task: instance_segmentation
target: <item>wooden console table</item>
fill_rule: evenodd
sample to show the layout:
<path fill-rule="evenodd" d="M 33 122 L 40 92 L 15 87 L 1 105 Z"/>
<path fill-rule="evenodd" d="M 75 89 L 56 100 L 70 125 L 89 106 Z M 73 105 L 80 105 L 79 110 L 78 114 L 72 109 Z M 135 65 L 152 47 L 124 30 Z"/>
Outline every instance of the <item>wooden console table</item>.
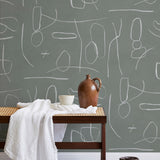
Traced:
<path fill-rule="evenodd" d="M 105 135 L 106 116 L 103 107 L 98 107 L 97 112 L 94 114 L 58 114 L 54 116 L 53 117 L 53 122 L 56 123 L 100 123 L 101 125 L 101 142 L 56 142 L 56 145 L 58 149 L 101 149 L 101 160 L 106 160 L 106 133 Z M 18 108 L 16 107 L 0 107 L 0 123 L 9 123 L 10 116 L 18 110 Z M 4 147 L 5 142 L 0 142 L 0 149 L 3 149 Z"/>

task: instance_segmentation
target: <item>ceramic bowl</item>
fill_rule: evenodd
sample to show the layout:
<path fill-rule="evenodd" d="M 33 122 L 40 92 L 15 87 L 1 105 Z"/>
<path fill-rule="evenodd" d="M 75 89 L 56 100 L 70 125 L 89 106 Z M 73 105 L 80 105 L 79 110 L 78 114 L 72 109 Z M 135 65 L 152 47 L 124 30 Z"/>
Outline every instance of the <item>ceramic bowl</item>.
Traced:
<path fill-rule="evenodd" d="M 59 95 L 59 101 L 61 105 L 72 105 L 74 100 L 74 95 Z"/>

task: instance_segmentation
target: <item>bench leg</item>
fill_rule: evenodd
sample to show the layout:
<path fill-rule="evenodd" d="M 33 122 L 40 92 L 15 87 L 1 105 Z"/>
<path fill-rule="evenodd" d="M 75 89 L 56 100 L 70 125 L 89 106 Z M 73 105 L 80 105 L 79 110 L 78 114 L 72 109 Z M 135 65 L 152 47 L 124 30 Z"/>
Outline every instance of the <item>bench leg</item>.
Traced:
<path fill-rule="evenodd" d="M 101 132 L 101 140 L 102 144 L 101 155 L 101 160 L 106 160 L 106 141 L 105 128 L 105 123 L 102 123 Z"/>

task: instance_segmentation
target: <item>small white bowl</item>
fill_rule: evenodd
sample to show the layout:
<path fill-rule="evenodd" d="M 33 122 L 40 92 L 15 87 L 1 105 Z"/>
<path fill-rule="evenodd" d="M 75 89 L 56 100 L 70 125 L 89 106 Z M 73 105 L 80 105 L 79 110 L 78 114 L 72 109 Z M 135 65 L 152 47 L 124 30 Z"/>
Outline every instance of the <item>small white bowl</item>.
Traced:
<path fill-rule="evenodd" d="M 59 95 L 59 100 L 61 105 L 72 105 L 74 100 L 74 95 Z"/>

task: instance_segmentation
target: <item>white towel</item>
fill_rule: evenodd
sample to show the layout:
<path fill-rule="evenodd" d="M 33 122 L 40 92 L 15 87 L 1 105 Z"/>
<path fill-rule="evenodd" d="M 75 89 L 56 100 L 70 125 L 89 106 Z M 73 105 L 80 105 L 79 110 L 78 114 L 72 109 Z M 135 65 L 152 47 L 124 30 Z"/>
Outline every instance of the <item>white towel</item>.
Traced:
<path fill-rule="evenodd" d="M 60 123 L 58 124 L 56 123 L 53 125 L 54 129 L 54 138 L 55 142 L 61 142 L 63 140 L 67 126 L 67 124 Z M 18 109 L 19 108 L 21 108 L 28 107 L 32 102 L 25 103 L 19 102 L 17 104 Z M 52 110 L 54 105 L 55 104 L 51 104 Z M 64 111 L 63 108 L 62 111 Z"/>
<path fill-rule="evenodd" d="M 64 110 L 68 112 L 66 113 L 96 113 L 97 107 L 93 107 L 92 105 L 87 107 L 86 109 L 84 108 L 80 108 L 80 106 L 76 104 L 70 105 L 62 105 L 59 103 L 53 103 L 52 105 L 51 103 L 51 108 L 55 110 L 61 111 L 65 111 Z"/>
<path fill-rule="evenodd" d="M 24 108 L 19 110 L 11 116 L 8 130 L 6 142 L 4 150 L 7 155 L 12 159 L 17 160 L 57 160 L 57 149 L 55 145 L 54 132 L 53 124 L 52 120 L 52 116 L 56 114 L 75 113 L 95 113 L 97 108 L 98 107 L 93 107 L 91 106 L 86 109 L 81 108 L 77 105 L 65 106 L 63 106 L 57 103 L 51 105 L 51 104 L 50 100 L 44 100 L 38 99 Z"/>

